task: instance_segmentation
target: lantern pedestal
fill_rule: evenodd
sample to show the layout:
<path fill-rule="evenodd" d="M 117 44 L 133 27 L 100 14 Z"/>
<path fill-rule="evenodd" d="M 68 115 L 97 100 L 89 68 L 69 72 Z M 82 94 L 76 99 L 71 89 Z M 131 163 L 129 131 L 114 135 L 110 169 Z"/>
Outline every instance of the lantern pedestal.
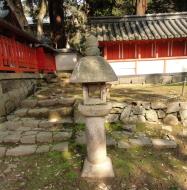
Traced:
<path fill-rule="evenodd" d="M 114 175 L 111 159 L 108 157 L 106 157 L 106 160 L 101 163 L 97 164 L 94 164 L 90 162 L 86 159 L 85 158 L 83 169 L 81 176 L 81 177 L 94 178 L 105 178 L 114 177 Z"/>
<path fill-rule="evenodd" d="M 107 103 L 103 105 L 84 105 L 80 104 L 79 106 L 79 110 L 85 117 L 86 115 L 86 130 L 87 152 L 87 157 L 85 161 L 82 173 L 82 177 L 97 178 L 114 177 L 113 166 L 112 168 L 112 163 L 109 157 L 107 157 L 106 144 L 106 137 L 104 125 L 105 120 L 105 116 L 109 113 L 112 107 L 111 103 Z"/>

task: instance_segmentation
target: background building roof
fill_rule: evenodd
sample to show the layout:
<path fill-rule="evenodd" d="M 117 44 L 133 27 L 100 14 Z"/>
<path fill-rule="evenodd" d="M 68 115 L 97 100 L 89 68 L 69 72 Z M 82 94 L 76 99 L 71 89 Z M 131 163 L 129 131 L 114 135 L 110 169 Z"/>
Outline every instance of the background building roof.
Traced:
<path fill-rule="evenodd" d="M 180 38 L 187 37 L 187 12 L 182 12 L 178 13 L 170 13 L 154 14 L 150 14 L 143 16 L 139 16 L 133 15 L 134 16 L 115 17 L 91 17 L 89 23 L 90 30 L 96 35 L 99 41 L 117 41 L 140 40 L 146 40 L 161 39 L 176 38 Z"/>

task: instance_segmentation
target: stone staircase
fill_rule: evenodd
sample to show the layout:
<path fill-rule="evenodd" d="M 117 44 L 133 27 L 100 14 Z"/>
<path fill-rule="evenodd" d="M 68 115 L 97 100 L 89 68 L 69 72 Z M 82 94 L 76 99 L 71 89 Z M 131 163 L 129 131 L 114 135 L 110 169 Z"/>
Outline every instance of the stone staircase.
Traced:
<path fill-rule="evenodd" d="M 68 150 L 69 143 L 73 141 L 77 144 L 81 145 L 86 143 L 84 131 L 78 130 L 74 128 L 76 121 L 76 109 L 73 107 L 78 103 L 74 100 L 80 99 L 82 95 L 82 89 L 80 85 L 69 84 L 69 78 L 70 74 L 64 73 L 47 83 L 42 81 L 38 87 L 38 89 L 34 94 L 23 101 L 20 107 L 7 117 L 7 121 L 0 124 L 0 157 L 9 156 L 19 156 L 30 155 L 36 153 L 42 153 L 52 151 L 58 151 L 63 152 Z M 157 135 L 153 138 L 146 134 L 138 133 L 136 130 L 132 132 L 132 128 L 136 128 L 136 125 L 130 125 L 130 133 L 129 130 L 129 125 L 124 125 L 124 129 L 107 133 L 107 146 L 111 146 L 122 149 L 126 149 L 137 146 L 142 147 L 178 148 L 178 144 L 184 144 L 184 140 L 181 142 L 177 141 L 177 134 L 174 140 L 171 138 L 167 138 L 168 135 L 172 137 L 168 132 L 168 127 L 166 127 L 157 129 L 163 131 L 167 128 L 167 132 L 164 132 L 164 138 L 158 139 Z M 186 129 L 184 129 L 182 138 L 186 139 L 187 135 Z"/>
<path fill-rule="evenodd" d="M 73 109 L 75 101 L 74 94 L 77 94 L 77 90 L 81 92 L 81 88 L 77 85 L 69 84 L 68 80 L 69 74 L 63 74 L 52 80 L 48 83 L 42 81 L 38 87 L 38 89 L 35 94 L 29 97 L 21 103 L 21 106 L 15 111 L 7 117 L 7 121 L 1 124 L 0 125 L 0 157 L 5 156 L 14 156 L 29 155 L 35 153 L 40 153 L 52 151 L 68 151 L 68 143 L 71 139 L 73 132 Z"/>

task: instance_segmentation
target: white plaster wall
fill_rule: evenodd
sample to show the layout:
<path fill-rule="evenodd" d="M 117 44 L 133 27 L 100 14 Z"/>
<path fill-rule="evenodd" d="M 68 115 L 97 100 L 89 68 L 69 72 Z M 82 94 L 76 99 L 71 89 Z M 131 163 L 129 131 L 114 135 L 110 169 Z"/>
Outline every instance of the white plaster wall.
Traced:
<path fill-rule="evenodd" d="M 55 59 L 56 61 L 56 65 L 57 71 L 68 71 L 73 70 L 77 62 L 77 54 L 75 53 L 58 53 L 60 54 L 56 55 Z"/>
<path fill-rule="evenodd" d="M 174 60 L 167 60 L 166 63 L 166 73 L 174 73 L 187 72 L 187 59 L 176 59 Z"/>
<path fill-rule="evenodd" d="M 129 62 L 111 62 L 110 64 L 114 71 L 117 76 L 130 75 L 135 75 L 135 62 L 131 61 Z"/>
<path fill-rule="evenodd" d="M 145 60 L 143 61 L 138 61 L 137 64 L 137 74 L 156 74 L 163 73 L 164 69 L 164 62 L 163 60 L 159 60 L 149 61 Z"/>

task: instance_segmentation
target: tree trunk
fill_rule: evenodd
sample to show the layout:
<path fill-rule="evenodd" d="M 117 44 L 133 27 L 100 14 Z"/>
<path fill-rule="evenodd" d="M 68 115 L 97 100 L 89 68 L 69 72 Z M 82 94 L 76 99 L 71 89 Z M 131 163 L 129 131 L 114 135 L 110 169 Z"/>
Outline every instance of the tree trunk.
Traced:
<path fill-rule="evenodd" d="M 41 0 L 39 8 L 39 12 L 37 18 L 37 37 L 40 41 L 41 40 L 44 32 L 43 31 L 43 20 L 46 14 L 47 8 L 47 4 L 46 0 Z"/>
<path fill-rule="evenodd" d="M 147 0 L 136 0 L 136 15 L 140 16 L 144 16 L 147 9 Z"/>
<path fill-rule="evenodd" d="M 24 29 L 24 27 L 29 25 L 28 24 L 28 23 L 24 14 L 23 6 L 22 5 L 21 0 L 6 0 L 8 5 L 12 11 L 12 13 L 13 11 L 15 15 L 20 26 L 23 31 Z"/>
<path fill-rule="evenodd" d="M 64 0 L 48 0 L 49 4 L 49 12 L 50 22 L 52 33 L 52 38 L 57 48 L 65 48 L 66 44 L 65 26 L 64 8 L 64 5 L 63 7 Z"/>

